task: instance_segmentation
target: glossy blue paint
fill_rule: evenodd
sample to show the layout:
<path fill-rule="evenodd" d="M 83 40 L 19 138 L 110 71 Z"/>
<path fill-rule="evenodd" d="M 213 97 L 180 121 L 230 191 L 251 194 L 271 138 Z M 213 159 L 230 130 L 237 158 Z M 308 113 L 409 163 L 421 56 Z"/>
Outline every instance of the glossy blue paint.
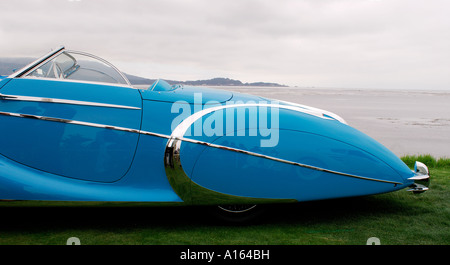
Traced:
<path fill-rule="evenodd" d="M 0 199 L 67 201 L 159 202 L 190 203 L 192 198 L 180 198 L 169 181 L 165 168 L 166 145 L 173 131 L 183 120 L 205 109 L 229 104 L 254 103 L 270 103 L 271 100 L 255 96 L 212 89 L 170 85 L 161 79 L 147 89 L 141 90 L 126 86 L 42 78 L 0 78 L 0 94 L 46 99 L 41 101 L 0 99 Z M 341 122 L 331 114 L 320 114 L 303 109 L 229 107 L 205 115 L 193 124 L 182 137 L 200 142 L 181 141 L 180 154 L 182 170 L 187 176 L 187 185 L 195 184 L 207 190 L 240 197 L 276 199 L 291 199 L 302 201 L 374 194 L 399 190 L 414 183 L 408 179 L 415 175 L 397 156 L 369 136 Z M 271 157 L 315 167 L 311 169 L 266 158 Z M 47 99 L 74 100 L 82 104 L 55 102 Z M 353 175 L 361 178 L 321 171 L 317 168 Z M 244 150 L 268 157 L 260 157 L 235 150 Z M 232 148 L 225 151 L 217 146 Z M 119 107 L 106 106 L 101 104 L 111 104 Z M 262 117 L 268 123 L 260 123 Z M 208 143 L 218 145 L 212 148 Z"/>
<path fill-rule="evenodd" d="M 373 194 L 395 190 L 405 187 L 389 183 L 373 182 L 309 169 L 239 153 L 213 148 L 204 148 L 192 171 L 192 178 L 195 183 L 212 190 L 232 195 L 261 198 L 294 199 L 299 201 Z M 290 161 L 302 163 L 321 168 L 332 168 L 337 171 L 377 179 L 404 182 L 395 171 L 382 161 L 362 150 L 339 141 L 313 134 L 295 131 L 280 130 L 280 141 L 275 151 L 265 148 L 258 148 L 259 143 L 255 137 L 222 137 L 213 142 L 217 144 L 228 145 L 239 148 L 275 157 L 284 158 Z M 211 176 L 213 169 L 215 174 Z"/>
<path fill-rule="evenodd" d="M 137 160 L 136 165 L 141 165 L 141 169 L 133 167 L 128 175 L 119 181 L 112 183 L 104 183 L 80 180 L 67 178 L 45 172 L 28 167 L 0 155 L 0 191 L 1 199 L 12 200 L 66 201 L 92 201 L 127 202 L 148 202 L 152 203 L 167 202 L 181 203 L 180 198 L 169 188 L 167 183 L 164 183 L 164 179 L 151 177 L 151 168 L 144 167 L 142 159 L 151 158 L 141 150 L 138 152 L 143 152 Z"/>
<path fill-rule="evenodd" d="M 39 170 L 70 178 L 103 182 L 111 182 L 116 181 L 125 175 L 131 165 L 139 138 L 138 134 L 107 129 L 56 122 L 5 116 L 0 116 L 2 127 L 0 131 L 0 138 L 1 154 L 17 162 Z M 14 79 L 0 89 L 0 93 L 5 94 L 60 99 L 68 99 L 99 103 L 116 104 L 141 108 L 142 101 L 138 90 L 126 87 L 47 80 L 27 79 Z M 126 109 L 42 102 L 2 100 L 1 105 L 1 111 L 29 115 L 34 115 L 136 129 L 140 129 L 142 109 Z"/>
<path fill-rule="evenodd" d="M 0 88 L 4 86 L 5 84 L 11 80 L 11 79 L 5 76 L 0 76 Z"/>
<path fill-rule="evenodd" d="M 261 139 L 268 139 L 257 134 L 261 128 L 250 127 L 248 112 L 245 120 L 247 121 L 245 130 L 231 132 L 225 129 L 220 137 L 209 137 L 205 136 L 189 137 L 197 140 L 211 142 L 218 145 L 250 151 L 265 155 L 312 166 L 383 181 L 391 181 L 401 183 L 403 185 L 358 179 L 300 167 L 236 152 L 198 145 L 186 142 L 182 144 L 181 153 L 183 168 L 195 183 L 208 189 L 227 194 L 246 197 L 306 200 L 355 196 L 387 192 L 405 188 L 413 183 L 406 178 L 414 176 L 413 172 L 398 158 L 383 146 L 368 136 L 349 126 L 335 120 L 319 118 L 308 114 L 279 109 L 279 140 L 276 146 L 272 148 L 261 147 Z M 237 128 L 238 124 L 234 123 L 233 128 Z M 270 123 L 266 128 L 271 128 Z M 204 121 L 209 117 L 205 116 Z"/>
<path fill-rule="evenodd" d="M 332 120 L 320 119 L 300 113 L 295 113 L 289 110 L 289 115 L 280 115 L 280 124 L 287 124 L 283 128 L 300 131 L 312 134 L 316 134 L 328 138 L 345 143 L 353 147 L 355 147 L 379 159 L 396 171 L 403 180 L 414 175 L 408 167 L 393 153 L 384 146 L 372 138 L 356 129 L 348 125 Z M 368 166 L 367 171 L 372 170 Z M 298 122 L 300 118 L 302 122 Z"/>

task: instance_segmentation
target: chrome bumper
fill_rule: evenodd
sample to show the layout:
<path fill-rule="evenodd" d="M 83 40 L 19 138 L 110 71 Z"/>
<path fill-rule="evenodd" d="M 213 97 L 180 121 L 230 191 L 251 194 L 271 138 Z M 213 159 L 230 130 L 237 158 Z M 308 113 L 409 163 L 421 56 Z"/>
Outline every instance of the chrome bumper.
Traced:
<path fill-rule="evenodd" d="M 420 162 L 416 161 L 415 163 L 414 170 L 415 176 L 407 179 L 409 180 L 413 180 L 414 182 L 407 191 L 410 191 L 414 193 L 422 193 L 428 190 L 429 185 L 430 181 L 429 171 L 426 165 Z"/>

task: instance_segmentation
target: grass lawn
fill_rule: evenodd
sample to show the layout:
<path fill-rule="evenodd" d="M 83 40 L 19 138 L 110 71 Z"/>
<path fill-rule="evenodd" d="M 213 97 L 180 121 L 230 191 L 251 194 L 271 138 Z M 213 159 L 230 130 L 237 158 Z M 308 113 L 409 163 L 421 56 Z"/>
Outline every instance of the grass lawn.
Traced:
<path fill-rule="evenodd" d="M 15 207 L 10 207 L 11 202 L 0 202 L 0 244 L 21 245 L 65 245 L 68 237 L 78 237 L 83 245 L 107 245 L 111 244 L 142 245 L 198 245 L 223 245 L 254 245 L 283 245 L 287 244 L 302 245 L 365 245 L 368 238 L 373 237 L 379 238 L 382 245 L 448 245 L 450 241 L 450 164 L 448 159 L 435 160 L 430 156 L 413 157 L 409 156 L 402 158 L 410 167 L 415 160 L 421 161 L 429 166 L 432 178 L 429 192 L 417 195 L 402 190 L 397 192 L 371 196 L 281 205 L 271 208 L 255 222 L 242 225 L 224 224 L 213 218 L 205 207 L 148 207 L 144 206 L 126 207 L 30 207 L 25 203 L 18 202 Z"/>

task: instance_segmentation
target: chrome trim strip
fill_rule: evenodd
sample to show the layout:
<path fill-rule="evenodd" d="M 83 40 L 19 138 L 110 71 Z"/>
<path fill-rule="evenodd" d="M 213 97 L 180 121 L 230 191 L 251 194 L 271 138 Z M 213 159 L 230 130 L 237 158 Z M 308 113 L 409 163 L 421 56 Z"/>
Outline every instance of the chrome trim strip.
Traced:
<path fill-rule="evenodd" d="M 392 181 L 378 179 L 365 177 L 336 171 L 322 168 L 301 163 L 291 161 L 270 156 L 257 153 L 236 148 L 228 147 L 220 145 L 205 142 L 186 138 L 181 138 L 180 140 L 187 142 L 204 145 L 215 148 L 224 150 L 231 151 L 253 156 L 288 164 L 302 167 L 319 171 L 355 178 L 373 181 L 402 185 L 403 183 Z"/>
<path fill-rule="evenodd" d="M 100 103 L 84 101 L 71 100 L 61 99 L 52 98 L 34 97 L 28 96 L 10 95 L 0 94 L 0 99 L 4 100 L 25 101 L 35 102 L 56 103 L 66 104 L 79 105 L 88 106 L 103 107 L 114 108 L 131 109 L 140 110 L 141 108 L 129 106 L 120 105 L 112 104 Z"/>
<path fill-rule="evenodd" d="M 408 178 L 408 180 L 415 180 L 413 181 L 420 180 L 426 180 L 430 178 L 429 175 L 416 175 L 416 176 Z"/>
<path fill-rule="evenodd" d="M 278 101 L 286 104 L 290 104 L 298 107 L 307 109 L 320 112 L 333 118 L 344 124 L 348 125 L 348 124 L 343 118 L 336 114 L 332 112 L 317 108 L 311 107 L 309 106 L 296 103 L 289 102 L 287 101 L 282 101 L 280 100 Z"/>
<path fill-rule="evenodd" d="M 73 120 L 58 118 L 41 116 L 37 115 L 23 114 L 7 112 L 1 112 L 0 110 L 0 115 L 14 117 L 33 119 L 55 122 L 85 126 L 115 130 L 127 132 L 140 134 L 158 137 L 167 139 L 171 138 L 169 136 L 162 134 L 144 131 L 136 129 L 132 129 L 123 127 L 107 125 L 87 122 Z"/>
<path fill-rule="evenodd" d="M 144 135 L 153 136 L 161 138 L 170 139 L 170 136 L 163 134 L 156 133 L 152 132 L 144 131 L 140 130 L 139 133 L 140 134 Z"/>
<path fill-rule="evenodd" d="M 15 77 L 25 77 L 36 69 L 42 66 L 48 62 L 52 60 L 61 54 L 65 51 L 65 48 L 62 49 L 50 56 L 44 60 L 40 62 L 33 67 L 27 70 L 21 74 Z"/>
<path fill-rule="evenodd" d="M 124 87 L 133 89 L 137 89 L 132 86 L 127 85 L 129 84 L 109 83 L 104 82 L 86 81 L 80 80 L 62 79 L 48 78 L 42 77 L 24 76 L 23 79 L 39 80 L 55 82 L 62 82 L 77 83 L 86 84 L 101 85 L 105 86 Z"/>

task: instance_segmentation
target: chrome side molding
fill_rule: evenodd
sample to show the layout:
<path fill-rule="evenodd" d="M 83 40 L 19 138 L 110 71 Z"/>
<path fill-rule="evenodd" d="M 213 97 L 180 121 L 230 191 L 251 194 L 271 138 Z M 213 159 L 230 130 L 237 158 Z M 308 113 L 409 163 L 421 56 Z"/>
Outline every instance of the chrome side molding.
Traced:
<path fill-rule="evenodd" d="M 1 94 L 0 92 L 0 99 L 3 100 L 26 101 L 31 102 L 58 103 L 62 104 L 81 105 L 85 106 L 104 107 L 113 108 L 130 109 L 139 110 L 142 108 L 137 107 L 120 105 L 114 104 L 99 103 L 95 102 L 83 101 L 72 100 L 52 98 L 36 97 L 29 96 L 11 95 Z"/>
<path fill-rule="evenodd" d="M 407 191 L 410 191 L 416 194 L 425 192 L 425 191 L 429 190 L 430 179 L 428 167 L 423 163 L 416 161 L 415 164 L 413 173 L 417 174 L 413 177 L 407 179 L 409 180 L 413 180 L 414 182 Z"/>
<path fill-rule="evenodd" d="M 53 122 L 76 125 L 107 129 L 139 134 L 153 136 L 161 138 L 169 139 L 170 137 L 166 135 L 162 134 L 135 129 L 103 124 L 93 123 L 81 121 L 59 118 L 43 116 L 26 114 L 8 112 L 4 112 L 0 111 L 0 116 L 7 116 L 11 117 L 31 119 Z"/>

